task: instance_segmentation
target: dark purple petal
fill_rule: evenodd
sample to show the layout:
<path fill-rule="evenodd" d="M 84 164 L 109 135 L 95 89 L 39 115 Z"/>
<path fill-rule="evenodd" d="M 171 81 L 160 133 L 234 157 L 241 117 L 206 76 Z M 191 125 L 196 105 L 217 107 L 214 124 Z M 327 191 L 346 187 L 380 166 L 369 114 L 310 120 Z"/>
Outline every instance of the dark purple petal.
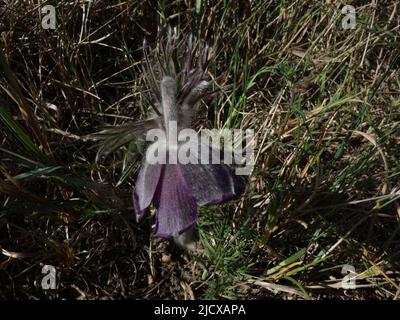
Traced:
<path fill-rule="evenodd" d="M 181 166 L 185 179 L 190 187 L 198 205 L 216 204 L 237 198 L 245 190 L 245 184 L 242 178 L 234 174 L 229 166 L 224 164 L 187 164 Z"/>
<path fill-rule="evenodd" d="M 164 166 L 164 171 L 157 189 L 157 193 L 154 199 L 154 204 L 157 208 L 156 219 L 156 229 L 155 231 L 157 236 L 168 238 L 177 236 L 188 229 L 196 222 L 198 215 L 196 202 L 184 178 L 180 165 L 172 165 L 168 164 Z"/>
<path fill-rule="evenodd" d="M 136 220 L 139 221 L 143 218 L 143 216 L 147 209 L 150 205 L 153 199 L 160 179 L 161 171 L 163 165 L 159 164 L 150 164 L 144 161 L 137 178 L 135 190 L 133 194 L 133 202 L 136 215 Z"/>

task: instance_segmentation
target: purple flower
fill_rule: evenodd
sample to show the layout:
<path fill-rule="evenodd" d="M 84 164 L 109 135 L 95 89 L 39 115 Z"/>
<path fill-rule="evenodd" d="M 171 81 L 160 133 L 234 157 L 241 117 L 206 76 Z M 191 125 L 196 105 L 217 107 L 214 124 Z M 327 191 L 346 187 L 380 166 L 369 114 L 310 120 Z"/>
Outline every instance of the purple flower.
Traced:
<path fill-rule="evenodd" d="M 167 138 L 171 134 L 170 129 L 171 120 L 175 123 L 178 131 L 192 126 L 199 102 L 204 98 L 213 94 L 209 89 L 214 80 L 210 80 L 206 75 L 206 70 L 209 60 L 209 49 L 207 45 L 199 42 L 194 43 L 191 37 L 184 39 L 178 37 L 175 33 L 169 32 L 166 39 L 162 39 L 158 47 L 149 54 L 144 44 L 144 54 L 147 64 L 147 69 L 143 73 L 154 112 L 148 119 L 105 131 L 100 134 L 105 140 L 98 153 L 108 153 L 135 137 L 142 135 L 152 129 L 161 129 Z M 178 161 L 175 165 L 167 162 L 151 163 L 145 157 L 139 172 L 133 194 L 133 201 L 137 221 L 141 220 L 150 206 L 154 205 L 156 209 L 156 235 L 165 238 L 176 237 L 184 232 L 194 225 L 198 217 L 197 206 L 212 204 L 219 204 L 237 197 L 244 191 L 245 185 L 243 180 L 234 174 L 230 167 L 225 164 L 183 164 Z M 173 148 L 179 149 L 185 144 L 180 142 L 173 146 L 163 145 L 168 159 Z M 211 154 L 217 150 L 210 148 Z M 151 149 L 155 142 L 147 148 Z"/>
<path fill-rule="evenodd" d="M 234 174 L 226 164 L 202 164 L 198 161 L 182 165 L 178 160 L 176 164 L 161 163 L 151 164 L 145 158 L 138 176 L 135 190 L 133 194 L 133 200 L 137 221 L 143 217 L 148 207 L 153 203 L 157 210 L 156 215 L 156 235 L 164 238 L 176 237 L 194 225 L 198 217 L 197 206 L 209 204 L 218 204 L 235 198 L 243 192 L 244 188 L 243 180 Z M 161 126 L 165 132 L 167 137 L 170 133 L 169 121 L 179 121 L 183 114 L 182 105 L 176 104 L 177 85 L 172 77 L 167 76 L 162 79 L 160 86 L 163 122 Z M 166 150 L 166 158 L 170 158 L 168 146 L 163 145 Z M 178 150 L 185 143 L 177 143 Z M 216 150 L 211 149 L 210 155 Z M 162 140 L 161 144 L 167 142 Z M 157 141 L 154 145 L 161 142 Z"/>
<path fill-rule="evenodd" d="M 157 209 L 156 216 L 156 235 L 162 237 L 168 238 L 177 236 L 185 231 L 195 224 L 198 217 L 197 206 L 209 204 L 218 204 L 235 198 L 243 192 L 244 188 L 244 184 L 242 180 L 233 173 L 227 165 L 221 164 L 211 164 L 207 165 L 197 164 L 152 164 L 144 163 L 139 173 L 133 197 L 134 206 L 136 213 L 136 217 L 139 222 L 152 202 Z"/>

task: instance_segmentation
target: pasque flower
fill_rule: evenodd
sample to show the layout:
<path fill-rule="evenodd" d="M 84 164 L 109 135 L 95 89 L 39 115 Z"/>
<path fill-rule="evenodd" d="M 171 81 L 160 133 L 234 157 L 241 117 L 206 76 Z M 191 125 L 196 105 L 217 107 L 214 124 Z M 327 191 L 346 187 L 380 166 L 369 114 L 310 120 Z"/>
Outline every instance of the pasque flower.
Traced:
<path fill-rule="evenodd" d="M 168 159 L 163 163 L 150 163 L 146 156 L 140 168 L 133 194 L 133 200 L 137 221 L 141 220 L 152 204 L 156 209 L 156 222 L 155 235 L 166 238 L 178 236 L 194 225 L 198 217 L 197 206 L 212 204 L 218 204 L 235 198 L 243 192 L 245 185 L 242 179 L 234 174 L 231 168 L 227 164 L 175 163 L 168 163 Z M 170 123 L 175 123 L 178 131 L 192 126 L 198 105 L 202 98 L 212 94 L 209 89 L 214 81 L 206 76 L 206 69 L 209 62 L 209 49 L 206 44 L 193 41 L 192 37 L 182 38 L 175 33 L 169 31 L 166 37 L 162 38 L 157 48 L 149 53 L 144 43 L 144 53 L 147 64 L 143 71 L 144 78 L 148 91 L 149 100 L 152 104 L 154 112 L 150 118 L 126 125 L 122 128 L 114 129 L 114 132 L 124 133 L 122 141 L 128 141 L 134 137 L 156 128 L 162 130 L 168 138 L 171 133 Z M 156 147 L 165 149 L 167 159 L 171 152 L 182 147 L 183 143 L 159 145 L 164 142 L 157 141 L 148 146 L 148 150 Z M 108 135 L 106 140 L 102 147 L 103 152 L 122 143 L 115 135 Z"/>
<path fill-rule="evenodd" d="M 193 163 L 181 164 L 178 160 L 176 164 L 161 163 L 151 164 L 145 159 L 140 170 L 133 195 L 133 199 L 137 220 L 141 219 L 152 202 L 157 209 L 156 216 L 156 235 L 163 237 L 175 237 L 189 228 L 196 222 L 198 216 L 197 205 L 217 204 L 237 197 L 244 189 L 243 181 L 232 172 L 228 165 L 222 164 L 209 164 Z M 175 103 L 177 92 L 176 83 L 172 77 L 164 77 L 160 83 L 163 125 L 167 138 L 170 132 L 169 123 L 178 122 L 181 116 L 188 116 L 182 112 L 182 106 Z M 167 158 L 172 148 L 178 148 L 182 146 L 178 142 L 177 145 L 165 145 Z M 160 141 L 155 143 L 160 147 Z"/>

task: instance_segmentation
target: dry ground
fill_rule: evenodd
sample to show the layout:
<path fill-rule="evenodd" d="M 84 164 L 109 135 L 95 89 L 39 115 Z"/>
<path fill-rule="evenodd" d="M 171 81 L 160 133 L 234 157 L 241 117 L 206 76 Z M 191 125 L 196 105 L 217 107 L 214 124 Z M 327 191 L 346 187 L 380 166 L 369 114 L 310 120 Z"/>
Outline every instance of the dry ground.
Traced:
<path fill-rule="evenodd" d="M 342 29 L 342 1 L 213 1 L 0 1 L 0 299 L 107 299 L 138 298 L 198 299 L 207 298 L 272 299 L 397 299 L 400 294 L 399 260 L 400 256 L 400 126 L 400 80 L 400 9 L 397 1 L 350 1 L 356 10 L 356 29 Z M 209 71 L 215 75 L 225 74 L 219 85 L 232 84 L 231 90 L 203 103 L 199 121 L 204 127 L 253 128 L 257 134 L 256 167 L 249 179 L 246 193 L 238 200 L 225 205 L 200 208 L 199 236 L 205 249 L 204 255 L 191 255 L 181 252 L 170 242 L 152 237 L 152 217 L 139 225 L 135 223 L 131 198 L 139 161 L 133 161 L 123 170 L 122 163 L 127 153 L 127 146 L 95 164 L 96 149 L 93 142 L 81 138 L 105 125 L 116 125 L 146 116 L 148 105 L 142 94 L 143 83 L 140 66 L 143 62 L 142 45 L 144 37 L 151 43 L 157 42 L 157 25 L 166 23 L 175 26 L 184 34 L 192 33 L 213 45 L 216 54 Z M 40 8 L 45 4 L 56 4 L 57 22 L 55 30 L 41 28 Z M 43 264 L 56 266 L 57 290 L 41 290 Z M 346 290 L 341 287 L 343 265 L 353 265 L 356 273 L 356 289 Z"/>

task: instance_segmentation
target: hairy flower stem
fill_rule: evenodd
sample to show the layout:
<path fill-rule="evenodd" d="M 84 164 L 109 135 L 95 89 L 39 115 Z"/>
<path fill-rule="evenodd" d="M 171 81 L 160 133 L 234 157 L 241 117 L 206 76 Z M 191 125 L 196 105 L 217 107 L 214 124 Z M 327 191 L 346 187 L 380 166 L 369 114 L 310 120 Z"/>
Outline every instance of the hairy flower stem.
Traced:
<path fill-rule="evenodd" d="M 177 121 L 177 111 L 176 98 L 177 88 L 175 80 L 172 78 L 167 76 L 162 79 L 161 83 L 161 87 L 162 107 L 164 118 L 164 123 L 166 131 L 167 139 L 169 138 L 171 131 L 170 124 Z"/>
<path fill-rule="evenodd" d="M 162 110 L 164 118 L 164 124 L 166 135 L 167 150 L 171 150 L 173 152 L 168 152 L 168 162 L 171 164 L 176 164 L 177 162 L 176 156 L 177 144 L 177 117 L 178 119 L 176 102 L 177 88 L 176 81 L 172 77 L 166 76 L 161 80 L 161 96 Z"/>

